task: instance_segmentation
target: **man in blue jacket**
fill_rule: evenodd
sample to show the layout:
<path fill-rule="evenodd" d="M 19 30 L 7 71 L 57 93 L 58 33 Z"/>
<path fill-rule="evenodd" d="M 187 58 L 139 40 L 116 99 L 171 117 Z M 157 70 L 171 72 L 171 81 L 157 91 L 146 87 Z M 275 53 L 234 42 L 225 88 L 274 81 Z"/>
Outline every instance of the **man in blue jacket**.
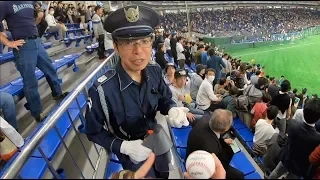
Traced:
<path fill-rule="evenodd" d="M 220 81 L 221 76 L 221 72 L 222 68 L 226 68 L 226 66 L 221 57 L 215 55 L 215 50 L 212 48 L 208 50 L 208 53 L 210 57 L 209 58 L 206 63 L 207 67 L 207 68 L 211 68 L 216 70 L 216 78 L 215 76 L 216 83 L 219 83 Z"/>

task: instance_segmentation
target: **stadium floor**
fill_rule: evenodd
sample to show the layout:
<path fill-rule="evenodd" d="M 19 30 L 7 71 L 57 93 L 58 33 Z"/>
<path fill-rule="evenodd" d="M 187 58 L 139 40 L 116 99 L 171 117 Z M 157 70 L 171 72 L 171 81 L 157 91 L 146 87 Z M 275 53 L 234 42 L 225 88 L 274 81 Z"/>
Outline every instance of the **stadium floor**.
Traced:
<path fill-rule="evenodd" d="M 233 58 L 241 56 L 242 61 L 248 62 L 254 59 L 256 64 L 260 64 L 265 66 L 265 71 L 267 75 L 273 76 L 279 79 L 281 75 L 284 75 L 286 79 L 290 80 L 292 89 L 297 88 L 299 94 L 305 86 L 308 90 L 308 95 L 315 94 L 320 95 L 320 35 L 316 35 L 314 36 L 310 36 L 305 39 L 301 40 L 297 40 L 294 44 L 278 45 L 255 48 L 251 48 L 247 49 L 230 51 L 226 50 Z"/>

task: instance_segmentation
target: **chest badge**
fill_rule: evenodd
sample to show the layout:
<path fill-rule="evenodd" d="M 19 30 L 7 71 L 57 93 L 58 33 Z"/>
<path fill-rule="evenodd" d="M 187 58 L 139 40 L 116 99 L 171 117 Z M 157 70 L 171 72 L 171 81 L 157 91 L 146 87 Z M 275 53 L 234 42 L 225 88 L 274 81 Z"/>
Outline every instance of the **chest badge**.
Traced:
<path fill-rule="evenodd" d="M 139 17 L 139 8 L 138 5 L 136 9 L 134 8 L 129 8 L 127 11 L 124 7 L 124 10 L 125 16 L 128 22 L 134 22 L 138 21 Z"/>
<path fill-rule="evenodd" d="M 105 82 L 103 81 L 107 80 L 107 77 L 104 75 L 100 77 L 100 79 L 99 77 L 97 81 L 100 83 Z"/>

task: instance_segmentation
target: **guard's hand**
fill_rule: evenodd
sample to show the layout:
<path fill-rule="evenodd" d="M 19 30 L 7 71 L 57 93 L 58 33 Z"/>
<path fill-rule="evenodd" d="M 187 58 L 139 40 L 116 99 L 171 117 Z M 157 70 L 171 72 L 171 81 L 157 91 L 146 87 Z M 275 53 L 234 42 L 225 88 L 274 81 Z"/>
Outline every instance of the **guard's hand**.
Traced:
<path fill-rule="evenodd" d="M 24 40 L 18 40 L 16 41 L 11 41 L 8 43 L 8 47 L 17 49 L 18 50 L 19 50 L 18 46 L 21 46 L 26 43 L 25 42 Z"/>
<path fill-rule="evenodd" d="M 189 122 L 187 118 L 187 114 L 189 110 L 188 108 L 182 107 L 173 107 L 169 110 L 168 115 L 168 121 L 171 126 L 177 128 L 181 128 L 183 126 L 188 126 L 189 124 Z"/>
<path fill-rule="evenodd" d="M 212 155 L 215 161 L 215 172 L 212 176 L 211 179 L 226 179 L 226 172 L 221 162 L 217 156 L 213 153 L 210 155 Z M 184 175 L 186 179 L 194 179 L 187 173 L 189 172 L 185 172 Z"/>
<path fill-rule="evenodd" d="M 152 151 L 152 150 L 142 145 L 143 141 L 139 139 L 140 140 L 127 141 L 123 141 L 120 148 L 120 152 L 129 156 L 132 161 L 133 162 L 137 164 L 138 163 L 147 159 Z"/>

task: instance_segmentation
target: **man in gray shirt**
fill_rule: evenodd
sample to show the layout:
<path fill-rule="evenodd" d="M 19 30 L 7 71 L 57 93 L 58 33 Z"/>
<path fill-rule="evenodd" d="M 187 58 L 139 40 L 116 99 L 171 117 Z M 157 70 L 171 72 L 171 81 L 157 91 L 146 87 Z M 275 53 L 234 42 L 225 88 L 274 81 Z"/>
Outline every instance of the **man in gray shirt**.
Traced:
<path fill-rule="evenodd" d="M 252 85 L 253 85 L 257 84 L 259 77 L 259 76 L 261 73 L 261 71 L 257 70 L 259 71 L 256 71 L 255 75 L 252 75 L 250 79 Z"/>

